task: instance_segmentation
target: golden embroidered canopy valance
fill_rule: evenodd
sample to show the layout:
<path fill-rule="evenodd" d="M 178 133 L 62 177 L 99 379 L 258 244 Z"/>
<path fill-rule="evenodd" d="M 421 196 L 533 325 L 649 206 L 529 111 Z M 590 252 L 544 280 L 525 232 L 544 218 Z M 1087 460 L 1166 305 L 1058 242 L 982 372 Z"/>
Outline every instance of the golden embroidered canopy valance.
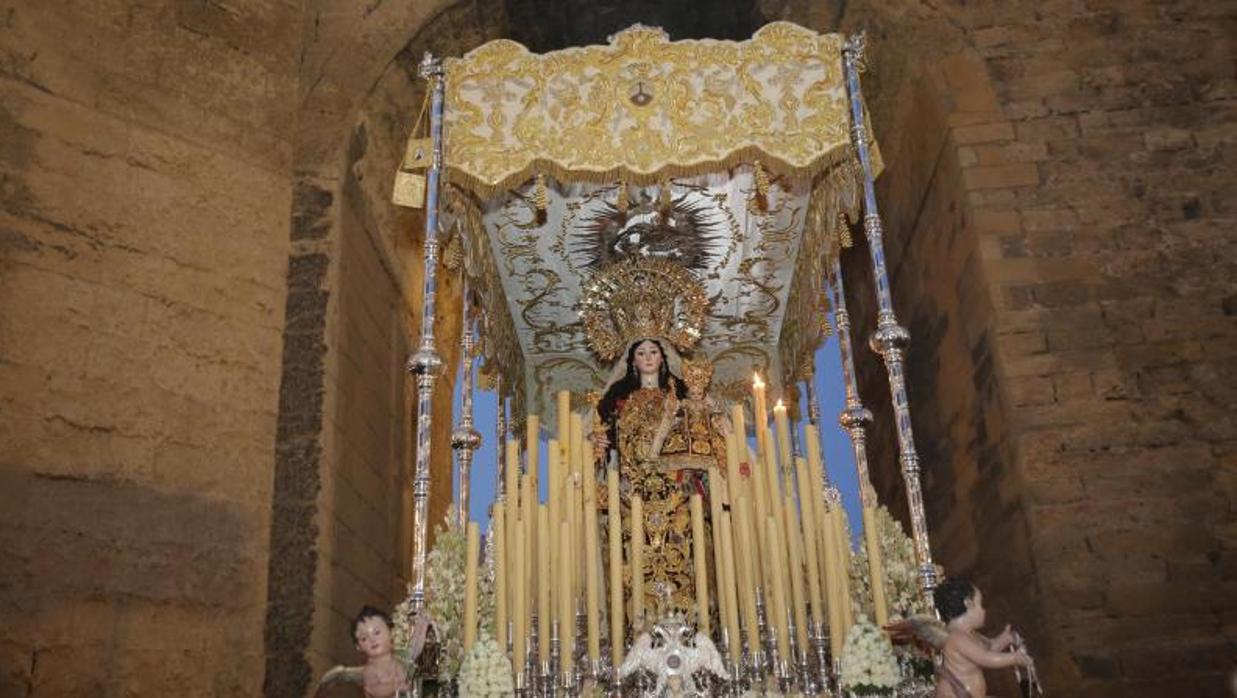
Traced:
<path fill-rule="evenodd" d="M 671 42 L 661 29 L 637 25 L 613 36 L 609 45 L 574 48 L 538 55 L 507 39 L 489 42 L 461 58 L 447 61 L 445 124 L 446 160 L 450 181 L 486 198 L 544 172 L 565 181 L 652 183 L 662 178 L 712 172 L 729 165 L 759 159 L 772 173 L 810 179 L 849 154 L 849 113 L 841 62 L 842 35 L 817 33 L 790 23 L 778 22 L 764 26 L 748 41 L 695 40 Z"/>

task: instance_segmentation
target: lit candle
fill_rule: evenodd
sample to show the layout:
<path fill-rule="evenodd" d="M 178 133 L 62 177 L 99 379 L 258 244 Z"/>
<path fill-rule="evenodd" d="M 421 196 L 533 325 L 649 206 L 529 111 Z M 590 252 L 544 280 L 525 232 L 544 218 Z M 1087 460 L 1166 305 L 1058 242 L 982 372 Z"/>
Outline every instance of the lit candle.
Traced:
<path fill-rule="evenodd" d="M 466 655 L 475 642 L 477 632 L 477 623 L 478 563 L 480 544 L 479 538 L 480 534 L 477 522 L 471 521 L 467 523 L 464 616 L 463 650 Z"/>
<path fill-rule="evenodd" d="M 793 467 L 790 433 L 787 408 L 779 398 L 773 410 L 781 469 L 785 480 L 784 487 L 786 491 L 790 492 L 790 472 Z"/>
<path fill-rule="evenodd" d="M 699 494 L 692 494 L 689 500 L 693 540 L 692 545 L 696 600 L 698 616 L 698 625 L 705 635 L 711 635 L 706 560 L 704 544 L 705 540 L 702 499 Z"/>
<path fill-rule="evenodd" d="M 631 556 L 632 572 L 631 576 L 632 612 L 632 619 L 633 625 L 637 632 L 641 629 L 644 623 L 643 556 L 643 548 L 644 542 L 642 501 L 639 496 L 632 496 L 630 500 L 631 516 L 631 532 L 632 552 Z"/>
<path fill-rule="evenodd" d="M 621 666 L 624 652 L 622 562 L 622 544 L 619 487 L 619 475 L 616 468 L 608 468 L 607 473 L 607 485 L 610 600 L 610 630 L 612 666 Z"/>
<path fill-rule="evenodd" d="M 762 466 L 766 465 L 770 446 L 767 436 L 767 413 L 766 390 L 765 384 L 758 374 L 754 376 L 752 392 L 753 396 L 753 426 L 757 443 L 757 450 L 761 457 L 759 461 L 753 461 L 754 477 L 761 477 L 766 479 L 761 483 L 765 493 L 765 499 L 764 503 L 766 510 L 772 510 L 772 503 L 778 499 L 776 489 L 770 490 L 768 486 L 768 481 L 762 472 Z"/>

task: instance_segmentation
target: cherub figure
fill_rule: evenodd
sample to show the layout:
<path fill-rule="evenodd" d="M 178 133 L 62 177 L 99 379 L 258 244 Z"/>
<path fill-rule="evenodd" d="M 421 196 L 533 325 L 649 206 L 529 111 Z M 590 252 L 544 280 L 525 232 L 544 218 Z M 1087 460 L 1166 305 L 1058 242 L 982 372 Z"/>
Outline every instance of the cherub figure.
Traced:
<path fill-rule="evenodd" d="M 393 698 L 406 695 L 410 688 L 409 679 L 406 667 L 393 653 L 391 618 L 384 612 L 372 606 L 364 606 L 353 621 L 352 634 L 356 648 L 366 656 L 366 662 L 363 666 L 351 667 L 337 666 L 325 674 L 319 684 L 319 690 L 329 684 L 340 681 L 361 684 L 366 698 Z M 409 651 L 413 660 L 423 646 L 427 623 L 423 617 L 416 617 L 414 623 L 412 646 Z"/>
<path fill-rule="evenodd" d="M 937 698 L 986 698 L 986 683 L 983 670 L 989 669 L 1033 666 L 1030 656 L 1022 649 L 1007 651 L 1015 641 L 1015 636 L 1008 625 L 996 638 L 988 638 L 978 633 L 985 621 L 982 593 L 965 577 L 951 577 L 938 586 L 934 593 L 934 602 L 948 633 L 941 649 L 943 660 L 938 671 L 935 694 Z"/>

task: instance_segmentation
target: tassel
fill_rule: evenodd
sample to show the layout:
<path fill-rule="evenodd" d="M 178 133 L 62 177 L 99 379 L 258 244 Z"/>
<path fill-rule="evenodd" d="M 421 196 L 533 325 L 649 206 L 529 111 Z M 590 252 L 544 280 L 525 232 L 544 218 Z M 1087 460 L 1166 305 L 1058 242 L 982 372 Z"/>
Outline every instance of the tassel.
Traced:
<path fill-rule="evenodd" d="M 620 179 L 618 185 L 617 199 L 615 205 L 618 212 L 624 215 L 628 210 L 629 206 L 629 202 L 626 179 Z"/>
<path fill-rule="evenodd" d="M 845 214 L 839 212 L 837 221 L 838 229 L 837 235 L 839 244 L 842 248 L 851 248 L 854 243 L 850 227 Z"/>
<path fill-rule="evenodd" d="M 535 179 L 535 188 L 533 198 L 533 202 L 536 209 L 543 213 L 548 210 L 549 200 L 548 192 L 543 174 L 538 174 Z"/>
<path fill-rule="evenodd" d="M 549 197 L 544 174 L 538 174 L 535 179 L 534 189 L 532 199 L 535 210 L 535 221 L 537 225 L 544 225 L 547 219 L 549 202 Z"/>
<path fill-rule="evenodd" d="M 761 162 L 756 160 L 754 168 L 754 178 L 757 194 L 763 198 L 767 198 L 769 191 L 770 184 L 768 176 Z"/>
<path fill-rule="evenodd" d="M 659 211 L 662 221 L 669 223 L 672 211 L 672 198 L 669 178 L 661 179 L 660 185 L 659 204 Z"/>

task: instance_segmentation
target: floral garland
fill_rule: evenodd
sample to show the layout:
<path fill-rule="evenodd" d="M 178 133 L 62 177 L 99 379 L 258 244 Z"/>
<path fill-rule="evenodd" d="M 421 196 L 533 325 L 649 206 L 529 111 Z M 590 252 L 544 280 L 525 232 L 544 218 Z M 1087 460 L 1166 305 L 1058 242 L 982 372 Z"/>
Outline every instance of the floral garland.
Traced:
<path fill-rule="evenodd" d="M 865 617 L 860 616 L 848 635 L 841 656 L 840 678 L 842 687 L 857 695 L 884 696 L 892 695 L 901 682 L 901 676 L 893 648 L 886 635 Z"/>
<path fill-rule="evenodd" d="M 918 614 L 931 615 L 932 611 L 923 593 L 913 543 L 902 527 L 883 505 L 876 508 L 874 519 L 878 534 L 890 620 L 905 618 Z M 856 614 L 870 614 L 872 610 L 872 595 L 867 548 L 862 543 L 851 558 L 850 575 L 853 604 Z"/>
<path fill-rule="evenodd" d="M 480 698 L 511 695 L 514 691 L 513 673 L 510 661 L 487 630 L 482 630 L 473 647 L 463 659 L 459 672 L 458 683 L 459 695 Z"/>

